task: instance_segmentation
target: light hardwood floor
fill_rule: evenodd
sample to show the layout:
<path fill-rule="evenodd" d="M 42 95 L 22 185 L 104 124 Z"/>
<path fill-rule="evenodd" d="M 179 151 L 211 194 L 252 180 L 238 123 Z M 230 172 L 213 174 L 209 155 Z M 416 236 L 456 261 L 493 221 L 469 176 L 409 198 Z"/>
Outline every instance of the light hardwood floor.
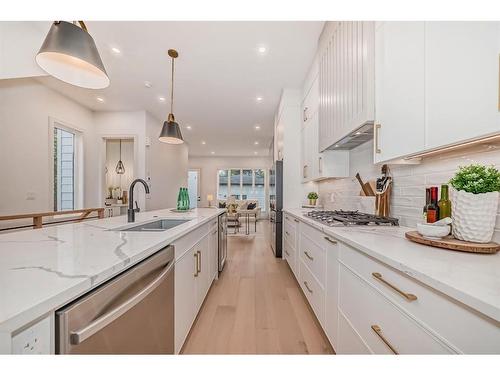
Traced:
<path fill-rule="evenodd" d="M 253 236 L 228 237 L 228 257 L 224 271 L 220 275 L 219 280 L 214 281 L 182 350 L 182 354 L 324 354 L 334 352 L 308 305 L 286 261 L 274 257 L 270 247 L 270 224 L 266 221 L 259 221 L 258 226 L 258 234 Z"/>

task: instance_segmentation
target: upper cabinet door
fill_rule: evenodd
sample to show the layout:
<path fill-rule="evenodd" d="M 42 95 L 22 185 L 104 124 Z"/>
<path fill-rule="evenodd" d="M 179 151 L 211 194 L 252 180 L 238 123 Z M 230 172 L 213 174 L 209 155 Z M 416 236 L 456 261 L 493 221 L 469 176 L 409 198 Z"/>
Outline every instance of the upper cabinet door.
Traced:
<path fill-rule="evenodd" d="M 385 22 L 377 26 L 375 33 L 375 119 L 374 162 L 378 163 L 420 151 L 424 148 L 425 139 L 424 134 L 425 84 L 425 53 L 425 22 Z"/>
<path fill-rule="evenodd" d="M 320 40 L 319 65 L 319 151 L 323 151 L 362 125 L 374 121 L 374 22 L 362 21 L 329 22 Z"/>
<path fill-rule="evenodd" d="M 426 104 L 425 108 L 426 124 L 425 130 L 426 150 L 465 140 L 483 136 L 500 131 L 499 88 L 500 22 L 427 22 L 425 33 L 425 70 L 426 74 L 425 83 Z"/>

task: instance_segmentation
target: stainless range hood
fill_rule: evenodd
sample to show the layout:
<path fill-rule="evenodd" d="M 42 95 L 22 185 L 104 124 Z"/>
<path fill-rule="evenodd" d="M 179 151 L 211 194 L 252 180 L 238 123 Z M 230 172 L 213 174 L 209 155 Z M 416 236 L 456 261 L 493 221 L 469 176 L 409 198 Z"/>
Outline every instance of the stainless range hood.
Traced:
<path fill-rule="evenodd" d="M 326 149 L 331 150 L 350 150 L 373 139 L 373 132 L 374 122 L 367 122 L 347 135 L 337 142 L 333 144 Z"/>

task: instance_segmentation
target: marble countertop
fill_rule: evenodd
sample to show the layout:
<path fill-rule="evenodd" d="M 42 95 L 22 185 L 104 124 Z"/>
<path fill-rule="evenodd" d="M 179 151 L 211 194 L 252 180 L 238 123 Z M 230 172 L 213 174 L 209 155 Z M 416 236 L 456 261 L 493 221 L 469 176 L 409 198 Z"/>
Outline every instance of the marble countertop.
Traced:
<path fill-rule="evenodd" d="M 329 227 L 303 216 L 309 210 L 301 209 L 285 209 L 284 211 L 349 245 L 386 264 L 455 299 L 493 319 L 500 322 L 500 253 L 493 255 L 475 254 L 439 249 L 409 241 L 405 238 L 404 233 L 414 228 L 402 227 Z"/>
<path fill-rule="evenodd" d="M 0 331 L 10 332 L 55 309 L 60 307 L 145 258 L 217 216 L 225 210 L 211 208 L 202 208 L 184 213 L 175 213 L 167 209 L 136 214 L 135 225 L 159 218 L 192 219 L 187 222 L 171 229 L 161 232 L 124 232 L 109 230 L 127 225 L 127 216 L 122 216 L 79 223 L 55 226 L 0 235 Z"/>

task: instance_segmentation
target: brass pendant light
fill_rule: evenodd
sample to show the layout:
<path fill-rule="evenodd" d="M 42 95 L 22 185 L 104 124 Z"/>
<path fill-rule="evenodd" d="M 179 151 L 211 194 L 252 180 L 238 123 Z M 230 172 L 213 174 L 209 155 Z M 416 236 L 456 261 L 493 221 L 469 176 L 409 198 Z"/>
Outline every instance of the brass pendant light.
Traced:
<path fill-rule="evenodd" d="M 74 22 L 59 21 L 55 21 L 52 25 L 39 51 L 36 56 L 36 62 L 41 68 L 49 74 L 67 83 L 84 88 L 95 89 L 101 89 L 109 86 L 110 81 L 92 36 L 88 33 L 86 25 L 83 21 Z"/>
<path fill-rule="evenodd" d="M 123 163 L 121 159 L 122 152 L 121 154 L 122 146 L 122 141 L 120 138 L 120 157 L 115 170 L 117 174 L 121 175 L 125 173 L 125 168 Z"/>
<path fill-rule="evenodd" d="M 175 118 L 173 112 L 173 105 L 174 83 L 174 59 L 178 57 L 178 52 L 172 49 L 168 49 L 168 54 L 171 58 L 171 73 L 172 77 L 171 84 L 171 99 L 170 103 L 171 107 L 170 112 L 167 119 L 164 123 L 160 134 L 159 139 L 162 142 L 170 144 L 182 144 L 184 141 L 180 130 L 179 123 L 175 122 Z"/>

